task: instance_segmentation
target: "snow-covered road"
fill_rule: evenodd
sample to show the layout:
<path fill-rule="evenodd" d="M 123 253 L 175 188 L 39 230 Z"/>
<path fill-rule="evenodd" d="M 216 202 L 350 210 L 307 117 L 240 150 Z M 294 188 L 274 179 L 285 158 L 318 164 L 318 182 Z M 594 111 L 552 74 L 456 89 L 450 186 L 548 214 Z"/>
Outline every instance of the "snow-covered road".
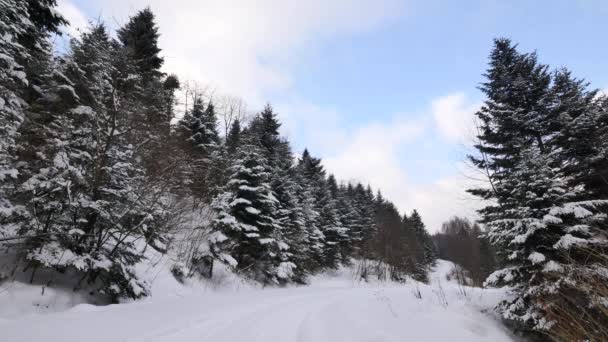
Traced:
<path fill-rule="evenodd" d="M 183 297 L 154 298 L 141 302 L 100 307 L 80 305 L 64 312 L 45 314 L 34 314 L 14 319 L 0 321 L 1 340 L 8 342 L 98 342 L 120 341 L 137 342 L 152 341 L 201 342 L 276 341 L 285 342 L 364 341 L 369 342 L 438 341 L 513 341 L 496 320 L 480 312 L 480 305 L 494 301 L 497 293 L 471 289 L 464 299 L 454 283 L 419 285 L 422 298 L 417 298 L 414 294 L 416 287 L 413 282 L 405 285 L 386 284 L 362 285 L 341 278 L 314 282 L 313 286 L 281 289 L 247 289 L 220 293 L 212 291 Z"/>

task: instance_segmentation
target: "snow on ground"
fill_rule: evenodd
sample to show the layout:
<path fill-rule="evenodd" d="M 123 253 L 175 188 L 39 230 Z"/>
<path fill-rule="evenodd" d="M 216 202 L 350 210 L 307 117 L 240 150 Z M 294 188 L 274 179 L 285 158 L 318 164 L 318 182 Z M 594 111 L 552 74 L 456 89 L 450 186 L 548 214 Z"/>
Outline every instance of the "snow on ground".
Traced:
<path fill-rule="evenodd" d="M 423 285 L 410 280 L 407 284 L 384 283 L 364 283 L 353 281 L 352 272 L 347 269 L 313 278 L 310 286 L 260 289 L 245 284 L 219 290 L 206 286 L 190 286 L 188 290 L 168 291 L 174 285 L 167 274 L 159 272 L 155 276 L 159 284 L 153 287 L 153 297 L 142 301 L 106 306 L 79 304 L 65 311 L 45 314 L 33 313 L 18 317 L 6 316 L 0 322 L 2 340 L 8 342 L 75 342 L 118 341 L 133 342 L 156 341 L 237 342 L 241 341 L 286 342 L 363 341 L 372 342 L 433 341 L 514 341 L 503 327 L 488 314 L 480 312 L 495 305 L 504 295 L 504 291 L 463 288 L 454 282 L 445 280 L 453 264 L 441 260 L 431 276 L 431 285 Z M 0 296 L 0 305 L 6 304 Z"/>

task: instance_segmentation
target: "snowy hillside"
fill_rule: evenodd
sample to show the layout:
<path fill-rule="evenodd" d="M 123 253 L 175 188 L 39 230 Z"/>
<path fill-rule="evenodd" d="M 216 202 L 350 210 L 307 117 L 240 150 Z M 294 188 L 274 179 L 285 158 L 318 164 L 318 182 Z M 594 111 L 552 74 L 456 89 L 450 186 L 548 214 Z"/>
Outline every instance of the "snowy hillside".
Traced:
<path fill-rule="evenodd" d="M 430 286 L 411 281 L 405 284 L 385 283 L 363 283 L 353 281 L 352 269 L 342 269 L 338 272 L 320 275 L 314 278 L 310 286 L 262 289 L 239 283 L 236 278 L 226 279 L 221 289 L 215 289 L 204 283 L 195 288 L 181 285 L 173 280 L 168 272 L 157 272 L 153 288 L 158 289 L 157 294 L 143 301 L 98 307 L 82 303 L 66 311 L 46 314 L 34 313 L 0 320 L 3 341 L 16 342 L 45 341 L 49 342 L 164 341 L 212 341 L 216 342 L 261 341 L 309 341 L 313 342 L 338 341 L 513 341 L 511 337 L 491 315 L 481 311 L 493 307 L 504 295 L 503 291 L 466 288 L 446 279 L 454 264 L 440 260 L 431 277 Z M 5 293 L 0 295 L 0 305 L 4 306 L 10 298 Z"/>

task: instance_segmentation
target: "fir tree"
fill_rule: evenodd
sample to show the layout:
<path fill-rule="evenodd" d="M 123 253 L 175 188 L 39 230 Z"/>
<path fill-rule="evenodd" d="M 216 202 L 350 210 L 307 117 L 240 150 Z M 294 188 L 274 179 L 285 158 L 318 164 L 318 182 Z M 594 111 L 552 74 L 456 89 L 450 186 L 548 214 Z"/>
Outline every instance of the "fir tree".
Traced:
<path fill-rule="evenodd" d="M 27 0 L 23 1 L 27 7 L 27 14 L 22 18 L 28 18 L 31 25 L 27 25 L 26 30 L 20 32 L 17 36 L 22 45 L 31 51 L 43 51 L 46 49 L 48 34 L 61 34 L 60 27 L 68 24 L 67 20 L 55 9 L 57 2 L 56 0 Z"/>
<path fill-rule="evenodd" d="M 23 236 L 22 259 L 32 271 L 32 281 L 37 268 L 45 267 L 62 273 L 69 269 L 82 273 L 78 286 L 84 281 L 97 290 L 114 300 L 120 297 L 138 298 L 147 294 L 147 285 L 136 279 L 132 265 L 144 258 L 134 242 L 141 238 L 151 246 L 159 246 L 162 241 L 161 225 L 164 209 L 160 206 L 155 192 L 147 186 L 143 172 L 134 155 L 134 148 L 127 140 L 131 112 L 137 108 L 125 106 L 131 104 L 129 88 L 121 86 L 130 80 L 129 74 L 122 73 L 115 63 L 122 64 L 102 25 L 83 35 L 81 42 L 73 40 L 73 54 L 66 59 L 39 61 L 39 76 L 38 97 L 31 103 L 29 119 L 21 128 L 19 162 L 25 166 L 19 177 L 20 184 L 14 198 L 22 201 L 24 209 L 18 233 Z"/>
<path fill-rule="evenodd" d="M 227 150 L 230 155 L 233 155 L 236 151 L 240 144 L 241 132 L 240 120 L 238 118 L 234 120 L 231 126 L 227 136 L 226 137 L 226 142 Z"/>
<path fill-rule="evenodd" d="M 16 208 L 8 197 L 13 187 L 11 185 L 18 176 L 18 171 L 14 164 L 16 147 L 15 140 L 18 136 L 18 131 L 25 118 L 23 109 L 28 108 L 24 98 L 28 83 L 27 75 L 24 71 L 24 63 L 31 57 L 28 50 L 15 38 L 35 29 L 30 21 L 21 19 L 28 17 L 28 9 L 24 1 L 1 1 L 0 6 L 0 36 L 3 37 L 0 46 L 0 53 L 3 57 L 0 61 L 0 187 L 0 228 L 0 235 L 12 235 L 13 227 L 4 223 L 13 214 Z"/>
<path fill-rule="evenodd" d="M 591 256 L 588 252 L 583 252 L 587 247 L 601 245 L 597 228 L 603 217 L 601 208 L 607 202 L 594 199 L 591 191 L 586 191 L 584 181 L 576 178 L 580 171 L 570 169 L 567 164 L 589 165 L 588 145 L 580 142 L 570 145 L 569 141 L 576 142 L 577 125 L 586 121 L 585 117 L 590 114 L 592 94 L 584 91 L 583 83 L 573 80 L 568 73 L 558 72 L 553 81 L 545 65 L 538 64 L 536 54 L 520 54 L 509 40 L 501 39 L 496 41 L 490 57 L 490 66 L 486 76 L 488 80 L 481 88 L 488 98 L 477 115 L 480 120 L 478 155 L 469 159 L 489 176 L 490 188 L 468 190 L 474 194 L 493 201 L 497 204 L 485 206 L 480 212 L 489 230 L 488 236 L 505 258 L 507 264 L 488 278 L 487 283 L 492 285 L 507 284 L 515 289 L 516 299 L 502 304 L 503 317 L 522 323 L 524 327 L 540 330 L 550 329 L 552 324 L 549 314 L 556 303 L 546 301 L 554 294 L 569 289 L 571 297 L 577 296 L 577 300 L 588 301 L 584 294 L 576 293 L 571 286 L 577 282 L 566 274 L 569 266 Z M 592 140 L 597 135 L 590 125 L 586 125 Z M 598 260 L 587 259 L 592 268 L 598 266 Z"/>
<path fill-rule="evenodd" d="M 158 46 L 158 40 L 159 36 L 158 29 L 155 22 L 155 17 L 150 8 L 146 8 L 130 18 L 129 22 L 117 32 L 118 37 L 124 46 L 129 50 L 129 54 L 135 62 L 140 73 L 145 74 L 158 74 L 160 69 L 164 62 L 163 58 L 159 56 L 161 50 Z"/>
<path fill-rule="evenodd" d="M 240 149 L 230 169 L 231 173 L 227 184 L 223 192 L 219 194 L 212 205 L 219 215 L 213 224 L 214 233 L 211 239 L 212 252 L 222 261 L 260 281 L 266 283 L 276 282 L 291 277 L 295 265 L 288 260 L 282 259 L 286 254 L 281 252 L 290 247 L 276 239 L 277 232 L 282 228 L 274 217 L 278 203 L 270 184 L 270 176 L 266 159 L 255 146 L 244 145 Z"/>
<path fill-rule="evenodd" d="M 338 185 L 333 175 L 329 175 L 326 183 L 326 194 L 320 197 L 321 201 L 320 221 L 321 229 L 325 237 L 324 259 L 323 264 L 329 268 L 337 268 L 342 261 L 349 259 L 342 247 L 348 243 L 348 228 L 344 227 L 340 218 L 338 195 Z"/>
<path fill-rule="evenodd" d="M 190 112 L 188 112 L 180 122 L 180 138 L 187 141 L 185 147 L 189 164 L 184 166 L 185 170 L 185 176 L 189 181 L 189 185 L 196 198 L 201 198 L 205 201 L 210 201 L 216 192 L 217 188 L 222 185 L 222 170 L 217 169 L 221 166 L 221 157 L 220 140 L 217 129 L 217 121 L 213 104 L 209 103 L 206 107 L 201 98 L 197 98 Z"/>
<path fill-rule="evenodd" d="M 417 210 L 413 210 L 412 214 L 408 217 L 407 221 L 411 226 L 413 230 L 417 240 L 418 244 L 423 251 L 423 258 L 421 261 L 423 267 L 428 267 L 434 264 L 436 258 L 436 254 L 433 242 Z"/>
<path fill-rule="evenodd" d="M 608 113 L 605 105 L 607 97 L 598 97 L 598 90 L 588 90 L 589 84 L 583 80 L 574 78 L 569 70 L 561 69 L 555 72 L 551 92 L 555 102 L 548 124 L 553 133 L 547 139 L 552 148 L 559 149 L 555 166 L 562 168 L 572 178 L 571 187 L 583 186 L 588 190 L 584 198 L 591 199 L 603 199 L 608 198 L 608 161 L 604 137 L 608 127 Z"/>

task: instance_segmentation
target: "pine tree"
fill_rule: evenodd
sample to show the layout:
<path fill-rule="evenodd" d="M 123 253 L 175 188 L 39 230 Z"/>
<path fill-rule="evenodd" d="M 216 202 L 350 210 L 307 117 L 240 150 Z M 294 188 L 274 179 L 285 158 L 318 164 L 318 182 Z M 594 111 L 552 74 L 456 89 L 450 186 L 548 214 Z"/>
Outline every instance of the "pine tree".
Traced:
<path fill-rule="evenodd" d="M 303 259 L 299 262 L 302 264 L 301 271 L 311 274 L 315 273 L 321 269 L 322 257 L 324 250 L 325 237 L 319 227 L 319 218 L 320 214 L 318 210 L 318 204 L 314 195 L 314 189 L 310 184 L 309 179 L 304 176 L 301 161 L 296 168 L 294 174 L 297 190 L 296 195 L 302 219 L 302 227 L 304 228 L 301 255 Z"/>
<path fill-rule="evenodd" d="M 15 39 L 33 28 L 31 22 L 20 19 L 29 17 L 25 2 L 19 1 L 1 1 L 0 6 L 0 37 L 3 37 L 0 43 L 0 55 L 4 56 L 0 61 L 0 190 L 0 228 L 0 235 L 13 235 L 13 228 L 5 223 L 15 210 L 15 205 L 7 198 L 11 191 L 11 183 L 18 177 L 18 172 L 14 165 L 14 152 L 16 148 L 15 141 L 18 135 L 18 130 L 24 120 L 24 108 L 26 104 L 23 98 L 28 82 L 22 63 L 30 57 L 26 48 Z"/>
<path fill-rule="evenodd" d="M 187 131 L 188 136 L 187 139 L 193 146 L 195 152 L 205 156 L 211 155 L 214 149 L 216 149 L 220 141 L 217 129 L 217 120 L 214 107 L 211 101 L 206 107 L 201 98 L 197 98 L 191 111 L 182 119 L 181 124 Z"/>
<path fill-rule="evenodd" d="M 31 51 L 43 51 L 46 49 L 45 45 L 48 45 L 47 39 L 47 35 L 52 33 L 61 34 L 60 27 L 68 24 L 67 20 L 55 9 L 57 2 L 56 0 L 29 0 L 22 1 L 27 8 L 27 14 L 21 18 L 29 18 L 29 25 L 27 25 L 25 30 L 21 31 L 17 36 L 20 43 L 25 47 Z M 6 4 L 10 4 L 11 1 Z"/>
<path fill-rule="evenodd" d="M 250 142 L 261 147 L 268 157 L 272 157 L 280 141 L 279 127 L 281 126 L 273 109 L 268 103 L 263 110 L 253 119 L 248 128 L 248 134 L 249 139 L 254 139 Z"/>
<path fill-rule="evenodd" d="M 184 165 L 185 170 L 184 175 L 189 181 L 189 185 L 195 197 L 203 199 L 205 201 L 211 201 L 216 192 L 217 188 L 222 185 L 223 163 L 221 163 L 223 155 L 220 146 L 220 140 L 217 128 L 217 121 L 213 104 L 210 103 L 205 106 L 200 96 L 195 102 L 191 110 L 182 119 L 179 124 L 180 134 L 180 138 L 187 141 L 184 147 L 186 151 L 188 161 L 188 165 Z"/>
<path fill-rule="evenodd" d="M 278 208 L 276 213 L 277 219 L 282 229 L 277 238 L 283 242 L 290 248 L 285 248 L 285 258 L 294 263 L 296 267 L 293 271 L 292 280 L 301 283 L 305 283 L 306 277 L 310 274 L 307 263 L 309 256 L 310 245 L 311 239 L 308 235 L 306 224 L 307 213 L 305 203 L 302 202 L 302 187 L 298 179 L 296 171 L 292 166 L 286 169 L 281 169 L 281 174 L 273 176 L 273 180 L 271 185 L 275 192 L 278 200 Z"/>
<path fill-rule="evenodd" d="M 226 142 L 227 150 L 229 155 L 233 155 L 236 151 L 240 144 L 241 132 L 240 119 L 235 119 L 231 126 L 227 136 L 226 137 Z"/>
<path fill-rule="evenodd" d="M 14 198 L 23 204 L 22 216 L 16 219 L 23 242 L 20 253 L 27 268 L 32 269 L 31 279 L 34 280 L 36 270 L 42 267 L 61 272 L 71 269 L 83 274 L 77 286 L 81 286 L 83 281 L 113 300 L 122 297 L 138 298 L 147 294 L 147 285 L 135 278 L 133 266 L 144 257 L 134 242 L 140 239 L 157 248 L 162 242 L 161 222 L 165 211 L 156 197 L 157 193 L 148 187 L 144 173 L 135 157 L 134 148 L 127 140 L 131 115 L 137 106 L 131 107 L 130 86 L 125 86 L 132 78 L 120 68 L 125 61 L 109 40 L 104 27 L 100 25 L 83 35 L 81 41 L 73 40 L 72 46 L 73 53 L 65 58 L 39 60 L 37 95 L 30 104 L 28 119 L 20 129 L 20 148 L 17 155 L 18 161 L 23 166 Z"/>
<path fill-rule="evenodd" d="M 274 217 L 278 205 L 278 201 L 270 185 L 270 176 L 266 159 L 256 146 L 244 145 L 239 150 L 230 169 L 231 173 L 229 180 L 224 190 L 214 201 L 213 206 L 218 214 L 213 226 L 214 232 L 211 238 L 211 250 L 218 259 L 262 282 L 267 283 L 277 282 L 291 277 L 295 266 L 291 261 L 282 259 L 288 246 L 276 239 L 277 232 L 282 228 Z"/>
<path fill-rule="evenodd" d="M 412 228 L 416 237 L 418 244 L 423 251 L 422 267 L 428 268 L 429 266 L 433 265 L 437 258 L 433 242 L 417 210 L 413 210 L 412 214 L 408 217 L 408 221 Z"/>
<path fill-rule="evenodd" d="M 354 188 L 351 183 L 345 184 L 341 184 L 338 188 L 338 196 L 337 194 L 340 221 L 344 227 L 348 227 L 348 244 L 341 247 L 345 251 L 345 255 L 349 257 L 355 256 L 359 254 L 359 244 L 361 239 L 362 223 L 362 219 L 360 216 L 360 212 L 357 201 L 356 201 Z M 343 260 L 345 263 L 347 260 Z"/>
<path fill-rule="evenodd" d="M 312 210 L 315 214 L 311 219 L 310 225 L 317 228 L 320 233 L 310 232 L 316 236 L 322 254 L 313 256 L 319 266 L 323 268 L 331 268 L 336 267 L 336 257 L 339 256 L 336 247 L 339 238 L 337 233 L 343 229 L 339 220 L 336 204 L 329 193 L 325 170 L 321 163 L 320 159 L 311 156 L 309 152 L 305 149 L 299 162 L 298 167 L 308 192 L 311 197 Z"/>
<path fill-rule="evenodd" d="M 515 289 L 516 297 L 501 306 L 503 316 L 536 330 L 550 329 L 553 324 L 549 314 L 556 303 L 553 296 L 565 290 L 572 292 L 568 295 L 584 302 L 590 299 L 573 291 L 571 285 L 578 283 L 567 272 L 570 266 L 590 256 L 586 248 L 603 244 L 595 228 L 601 223 L 603 215 L 600 208 L 608 202 L 593 199 L 583 183 L 567 165 L 585 159 L 585 144 L 570 144 L 569 140 L 576 142 L 577 129 L 568 126 L 581 124 L 590 108 L 590 95 L 583 90 L 582 83 L 575 81 L 566 73 L 560 72 L 552 79 L 545 66 L 538 63 L 535 54 L 520 54 L 508 39 L 496 40 L 486 75 L 488 81 L 480 87 L 487 97 L 485 104 L 477 114 L 481 124 L 478 137 L 480 142 L 476 146 L 480 156 L 470 158 L 474 164 L 489 175 L 490 188 L 468 190 L 474 194 L 493 201 L 497 204 L 487 206 L 480 211 L 484 222 L 489 229 L 488 236 L 505 258 L 506 264 L 488 278 L 487 283 L 494 285 L 508 284 Z M 597 268 L 597 261 L 592 258 L 585 261 Z"/>
<path fill-rule="evenodd" d="M 569 185 L 573 187 L 584 186 L 587 190 L 584 198 L 591 199 L 603 199 L 608 198 L 608 170 L 607 145 L 603 139 L 608 128 L 608 112 L 605 105 L 606 97 L 598 97 L 598 90 L 588 90 L 589 84 L 583 80 L 575 79 L 569 70 L 561 69 L 555 72 L 551 92 L 555 102 L 549 120 L 550 130 L 555 133 L 550 136 L 547 143 L 560 150 L 556 166 L 564 169 L 574 182 Z"/>
<path fill-rule="evenodd" d="M 324 260 L 324 265 L 329 268 L 337 268 L 343 260 L 348 260 L 348 255 L 343 247 L 348 244 L 349 237 L 348 236 L 349 229 L 344 226 L 340 218 L 338 195 L 338 186 L 334 176 L 330 175 L 327 179 L 326 183 L 326 194 L 322 198 L 320 216 L 320 222 L 322 231 L 325 237 Z"/>
<path fill-rule="evenodd" d="M 155 23 L 155 17 L 150 8 L 146 8 L 133 16 L 125 26 L 118 30 L 117 34 L 119 39 L 125 47 L 129 50 L 129 54 L 136 63 L 139 72 L 145 75 L 150 74 L 158 74 L 160 69 L 164 62 L 163 58 L 158 55 L 162 51 L 158 46 L 158 39 L 159 37 L 158 28 Z"/>
<path fill-rule="evenodd" d="M 36 60 L 43 60 L 47 57 L 50 50 L 48 35 L 52 33 L 59 33 L 59 27 L 67 23 L 63 17 L 52 8 L 56 5 L 55 0 L 33 0 L 25 1 L 5 0 L 0 3 L 0 48 L 0 107 L 0 226 L 0 235 L 10 235 L 14 233 L 14 226 L 1 224 L 19 211 L 19 204 L 11 202 L 10 197 L 14 183 L 19 173 L 14 163 L 16 150 L 15 139 L 19 138 L 19 129 L 26 118 L 27 103 L 30 99 L 28 89 L 36 80 L 35 68 L 31 66 L 36 64 Z"/>
<path fill-rule="evenodd" d="M 370 185 L 365 189 L 362 184 L 358 183 L 355 188 L 355 193 L 357 206 L 359 213 L 359 225 L 361 228 L 360 239 L 363 244 L 374 236 L 376 232 L 376 225 L 374 221 L 375 204 L 377 199 L 374 196 Z M 384 201 L 383 200 L 380 196 L 380 201 Z"/>

